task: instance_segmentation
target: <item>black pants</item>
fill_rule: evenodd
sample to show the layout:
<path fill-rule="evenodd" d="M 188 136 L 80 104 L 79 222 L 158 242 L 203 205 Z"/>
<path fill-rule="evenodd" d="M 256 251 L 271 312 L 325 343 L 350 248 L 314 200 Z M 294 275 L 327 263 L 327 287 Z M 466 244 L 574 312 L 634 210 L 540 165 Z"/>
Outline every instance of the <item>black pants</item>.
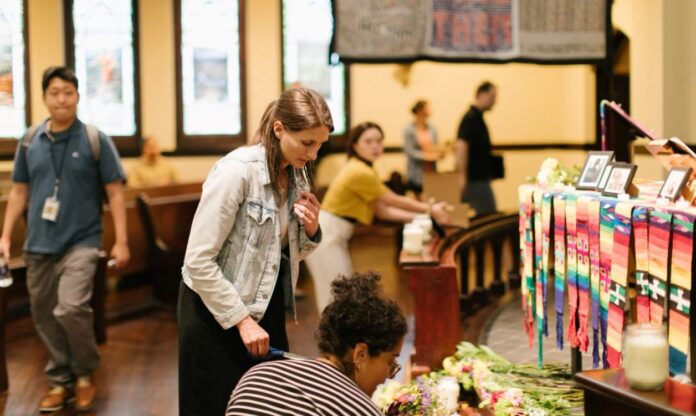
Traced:
<path fill-rule="evenodd" d="M 236 327 L 224 330 L 214 318 L 203 303 L 200 297 L 182 282 L 179 293 L 178 308 L 179 342 L 179 416 L 205 416 L 224 415 L 232 391 L 245 372 L 259 362 L 249 356 Z M 280 277 L 288 265 L 283 260 L 279 276 L 267 310 L 259 325 L 270 335 L 270 346 L 288 351 L 288 343 L 285 325 L 283 286 Z"/>

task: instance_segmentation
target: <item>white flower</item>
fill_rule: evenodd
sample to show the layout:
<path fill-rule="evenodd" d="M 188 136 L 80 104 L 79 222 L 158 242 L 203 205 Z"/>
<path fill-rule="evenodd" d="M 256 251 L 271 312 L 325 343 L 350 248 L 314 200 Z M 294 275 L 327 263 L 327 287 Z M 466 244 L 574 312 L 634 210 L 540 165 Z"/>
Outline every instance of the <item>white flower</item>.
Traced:
<path fill-rule="evenodd" d="M 547 187 L 548 185 L 548 172 L 541 170 L 537 175 L 536 180 L 539 185 L 543 187 Z"/>
<path fill-rule="evenodd" d="M 557 168 L 559 166 L 559 162 L 554 158 L 546 158 L 542 163 L 541 167 L 541 171 L 546 172 L 550 172 Z"/>
<path fill-rule="evenodd" d="M 385 383 L 379 386 L 373 394 L 372 401 L 376 404 L 378 408 L 382 409 L 386 409 L 391 403 L 395 401 L 398 392 L 403 386 L 401 383 L 395 380 L 390 380 Z"/>

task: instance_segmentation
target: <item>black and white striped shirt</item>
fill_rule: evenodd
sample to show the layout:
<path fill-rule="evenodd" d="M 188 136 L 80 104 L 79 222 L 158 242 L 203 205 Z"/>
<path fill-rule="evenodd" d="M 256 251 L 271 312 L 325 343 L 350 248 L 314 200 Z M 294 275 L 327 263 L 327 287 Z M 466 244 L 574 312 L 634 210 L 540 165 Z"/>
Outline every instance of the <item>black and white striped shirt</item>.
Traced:
<path fill-rule="evenodd" d="M 333 366 L 316 360 L 304 359 L 285 359 L 260 364 L 247 371 L 234 390 L 225 416 L 270 415 L 369 415 L 381 416 L 382 414 L 367 395 L 350 379 Z"/>

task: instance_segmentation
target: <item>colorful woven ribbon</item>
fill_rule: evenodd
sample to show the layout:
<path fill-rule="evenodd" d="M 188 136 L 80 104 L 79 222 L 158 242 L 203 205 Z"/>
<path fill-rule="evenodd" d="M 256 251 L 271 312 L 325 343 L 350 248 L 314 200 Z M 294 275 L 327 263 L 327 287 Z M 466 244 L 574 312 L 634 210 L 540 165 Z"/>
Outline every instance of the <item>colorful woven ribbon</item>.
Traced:
<path fill-rule="evenodd" d="M 535 255 L 535 292 L 534 303 L 535 317 L 537 325 L 537 334 L 538 362 L 540 366 L 543 361 L 543 346 L 544 324 L 544 303 L 543 299 L 544 295 L 544 274 L 543 267 L 544 263 L 543 224 L 542 217 L 544 192 L 537 189 L 534 193 L 534 223 Z"/>
<path fill-rule="evenodd" d="M 615 206 L 613 241 L 613 260 L 610 273 L 611 281 L 609 292 L 608 324 L 607 333 L 607 360 L 610 368 L 619 368 L 621 364 L 622 336 L 624 324 L 624 313 L 627 297 L 627 286 L 631 236 L 631 225 L 633 206 L 631 202 L 620 202 Z"/>
<path fill-rule="evenodd" d="M 574 194 L 568 194 L 566 198 L 566 244 L 567 254 L 566 259 L 567 271 L 568 293 L 569 319 L 567 334 L 571 347 L 576 348 L 580 345 L 577 334 L 578 293 L 577 282 L 577 253 L 578 249 L 577 242 L 577 196 Z"/>
<path fill-rule="evenodd" d="M 566 266 L 566 237 L 565 233 L 566 221 L 565 195 L 559 194 L 554 197 L 554 257 L 555 261 L 554 266 L 554 296 L 556 315 L 556 345 L 559 350 L 562 350 L 564 346 L 563 329 L 564 296 L 565 288 Z"/>
<path fill-rule="evenodd" d="M 600 286 L 599 290 L 600 300 L 600 324 L 603 368 L 608 368 L 607 353 L 607 332 L 609 296 L 609 292 L 611 284 L 611 268 L 613 256 L 614 228 L 616 199 L 603 198 L 601 201 L 600 214 Z"/>
<path fill-rule="evenodd" d="M 590 274 L 589 227 L 590 207 L 591 198 L 584 196 L 579 196 L 577 203 L 577 246 L 578 250 L 577 255 L 578 259 L 577 268 L 578 310 L 578 330 L 577 334 L 578 338 L 579 348 L 582 352 L 586 352 L 589 344 L 589 339 L 588 335 L 590 312 Z"/>
<path fill-rule="evenodd" d="M 634 246 L 636 269 L 635 273 L 636 283 L 636 287 L 637 323 L 646 323 L 650 322 L 650 297 L 649 274 L 649 249 L 648 228 L 649 208 L 642 206 L 634 207 L 632 220 L 634 237 Z"/>
<path fill-rule="evenodd" d="M 592 199 L 588 205 L 589 248 L 590 260 L 590 274 L 591 318 L 593 334 L 593 346 L 592 350 L 593 356 L 593 368 L 599 367 L 599 345 L 600 341 L 599 326 L 600 292 L 599 288 L 600 286 L 600 201 L 596 199 Z"/>
<path fill-rule="evenodd" d="M 660 208 L 656 208 L 650 212 L 649 221 L 649 253 L 650 293 L 650 322 L 658 325 L 662 325 L 667 289 L 667 283 L 669 279 L 670 250 L 671 238 L 670 239 L 671 230 L 672 214 L 667 210 Z"/>
<path fill-rule="evenodd" d="M 694 231 L 694 223 L 696 216 L 674 212 L 672 223 L 672 251 L 671 274 L 669 297 L 669 338 L 670 352 L 669 357 L 671 374 L 685 373 L 689 348 L 690 327 L 691 284 L 693 275 Z"/>
<path fill-rule="evenodd" d="M 522 305 L 524 316 L 524 320 L 525 330 L 528 336 L 529 347 L 533 346 L 534 334 L 534 311 L 533 307 L 534 291 L 534 214 L 533 191 L 533 187 L 520 187 L 520 218 L 521 246 L 523 257 L 523 261 L 524 277 L 521 283 Z"/>

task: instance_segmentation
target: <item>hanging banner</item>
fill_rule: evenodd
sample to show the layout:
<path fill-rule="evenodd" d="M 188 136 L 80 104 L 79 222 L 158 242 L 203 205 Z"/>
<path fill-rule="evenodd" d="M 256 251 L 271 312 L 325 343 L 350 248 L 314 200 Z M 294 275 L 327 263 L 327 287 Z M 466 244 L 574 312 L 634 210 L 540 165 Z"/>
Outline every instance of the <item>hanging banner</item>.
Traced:
<path fill-rule="evenodd" d="M 669 293 L 669 316 L 668 323 L 670 352 L 669 356 L 670 370 L 672 374 L 686 373 L 687 358 L 689 349 L 690 333 L 690 307 L 692 299 L 692 282 L 694 267 L 693 261 L 694 247 L 694 223 L 696 216 L 688 214 L 674 213 L 672 224 L 672 251 L 671 274 Z"/>
<path fill-rule="evenodd" d="M 613 252 L 613 261 L 611 267 L 611 285 L 609 292 L 608 326 L 607 331 L 607 360 L 610 368 L 619 368 L 621 364 L 622 338 L 624 325 L 624 313 L 627 297 L 627 286 L 632 226 L 632 218 L 633 204 L 629 202 L 618 202 L 616 206 L 614 215 Z"/>
<path fill-rule="evenodd" d="M 602 362 L 603 368 L 608 368 L 607 353 L 607 331 L 609 298 L 610 300 L 609 292 L 611 285 L 611 269 L 613 258 L 614 229 L 616 200 L 611 198 L 602 198 L 600 212 L 600 285 L 599 289 L 600 301 L 600 324 L 602 355 Z"/>
<path fill-rule="evenodd" d="M 556 315 L 556 345 L 559 350 L 564 349 L 563 325 L 565 288 L 566 282 L 566 229 L 566 199 L 564 194 L 559 194 L 554 197 L 553 203 L 554 207 L 554 300 Z"/>
<path fill-rule="evenodd" d="M 606 0 L 457 0 L 402 0 L 397 2 L 390 0 L 333 0 L 334 28 L 331 51 L 337 53 L 342 62 L 366 63 L 407 62 L 421 59 L 456 62 L 511 61 L 542 63 L 597 63 L 607 57 L 607 28 L 611 29 L 610 12 Z"/>

